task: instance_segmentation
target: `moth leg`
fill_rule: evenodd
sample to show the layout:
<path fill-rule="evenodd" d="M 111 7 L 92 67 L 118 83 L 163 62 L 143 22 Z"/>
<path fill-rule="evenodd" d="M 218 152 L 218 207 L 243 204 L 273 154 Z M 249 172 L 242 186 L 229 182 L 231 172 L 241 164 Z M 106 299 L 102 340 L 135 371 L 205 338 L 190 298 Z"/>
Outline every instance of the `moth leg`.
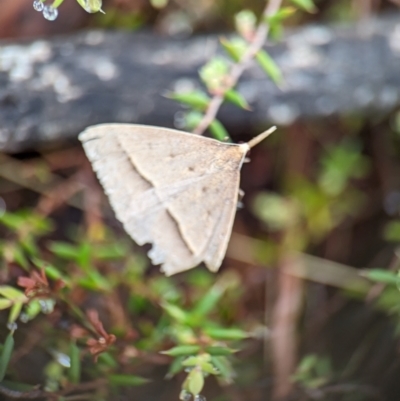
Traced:
<path fill-rule="evenodd" d="M 243 163 L 248 163 L 252 160 L 250 158 L 246 157 L 245 157 L 243 161 Z"/>
<path fill-rule="evenodd" d="M 241 189 L 239 188 L 238 194 L 237 209 L 242 209 L 244 206 L 242 200 L 245 194 L 245 192 Z"/>

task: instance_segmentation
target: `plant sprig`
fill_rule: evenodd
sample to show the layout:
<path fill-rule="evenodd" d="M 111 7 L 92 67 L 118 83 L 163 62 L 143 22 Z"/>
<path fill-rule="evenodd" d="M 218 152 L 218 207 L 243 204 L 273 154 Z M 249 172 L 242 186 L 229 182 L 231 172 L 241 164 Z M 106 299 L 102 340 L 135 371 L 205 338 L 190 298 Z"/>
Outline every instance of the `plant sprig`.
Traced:
<path fill-rule="evenodd" d="M 246 51 L 237 63 L 233 64 L 228 74 L 227 80 L 228 84 L 225 86 L 224 90 L 214 94 L 208 105 L 205 113 L 201 120 L 193 132 L 200 135 L 204 133 L 205 131 L 216 118 L 216 116 L 220 108 L 224 101 L 226 92 L 234 88 L 242 74 L 248 67 L 251 61 L 255 58 L 257 54 L 262 48 L 267 38 L 270 28 L 269 18 L 278 12 L 282 4 L 282 0 L 270 0 L 267 4 L 264 10 L 262 17 L 256 30 L 254 37 Z"/>

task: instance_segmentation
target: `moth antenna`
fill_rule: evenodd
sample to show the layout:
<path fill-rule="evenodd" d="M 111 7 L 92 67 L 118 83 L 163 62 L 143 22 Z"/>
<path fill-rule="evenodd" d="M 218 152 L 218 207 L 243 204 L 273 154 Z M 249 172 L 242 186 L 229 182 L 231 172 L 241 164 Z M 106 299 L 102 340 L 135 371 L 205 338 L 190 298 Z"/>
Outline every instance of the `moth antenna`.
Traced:
<path fill-rule="evenodd" d="M 271 128 L 255 137 L 248 142 L 247 143 L 248 147 L 251 148 L 257 145 L 258 144 L 274 132 L 277 128 L 276 126 L 272 126 Z"/>

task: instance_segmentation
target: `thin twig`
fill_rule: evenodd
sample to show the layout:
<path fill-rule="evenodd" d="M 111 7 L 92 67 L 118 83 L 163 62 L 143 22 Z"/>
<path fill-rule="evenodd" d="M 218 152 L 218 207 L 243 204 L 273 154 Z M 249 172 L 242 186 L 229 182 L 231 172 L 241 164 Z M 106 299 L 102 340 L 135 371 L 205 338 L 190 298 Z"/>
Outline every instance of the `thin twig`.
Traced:
<path fill-rule="evenodd" d="M 211 99 L 206 112 L 199 124 L 193 132 L 196 134 L 202 135 L 207 128 L 214 120 L 223 102 L 226 91 L 234 87 L 237 83 L 240 77 L 247 68 L 256 55 L 262 48 L 267 38 L 270 27 L 268 23 L 265 22 L 265 17 L 275 14 L 279 9 L 283 0 L 270 0 L 267 4 L 264 10 L 261 21 L 259 24 L 255 34 L 254 39 L 239 62 L 233 65 L 228 76 L 229 87 L 224 88 L 224 90 L 217 94 Z"/>

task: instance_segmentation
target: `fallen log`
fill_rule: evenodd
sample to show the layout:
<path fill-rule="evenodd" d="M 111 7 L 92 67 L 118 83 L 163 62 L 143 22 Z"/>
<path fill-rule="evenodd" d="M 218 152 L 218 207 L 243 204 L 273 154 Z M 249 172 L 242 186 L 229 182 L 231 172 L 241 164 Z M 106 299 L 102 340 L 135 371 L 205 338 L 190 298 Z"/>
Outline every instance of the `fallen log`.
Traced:
<path fill-rule="evenodd" d="M 0 42 L 0 151 L 17 152 L 62 140 L 74 138 L 86 126 L 103 122 L 121 122 L 151 124 L 172 127 L 177 112 L 182 109 L 180 105 L 162 95 L 168 90 L 199 86 L 198 69 L 212 57 L 221 53 L 217 34 L 179 39 L 161 37 L 149 32 L 132 33 L 115 31 L 83 31 L 75 34 L 31 41 Z M 394 13 L 356 25 L 327 27 L 319 25 L 308 26 L 289 32 L 280 43 L 265 46 L 282 70 L 286 81 L 280 88 L 276 87 L 255 62 L 242 78 L 237 88 L 251 104 L 252 111 L 240 110 L 234 106 L 223 106 L 218 118 L 232 131 L 264 127 L 270 123 L 289 124 L 298 118 L 320 117 L 348 113 L 375 114 L 391 110 L 399 104 L 400 94 L 400 14 Z"/>

